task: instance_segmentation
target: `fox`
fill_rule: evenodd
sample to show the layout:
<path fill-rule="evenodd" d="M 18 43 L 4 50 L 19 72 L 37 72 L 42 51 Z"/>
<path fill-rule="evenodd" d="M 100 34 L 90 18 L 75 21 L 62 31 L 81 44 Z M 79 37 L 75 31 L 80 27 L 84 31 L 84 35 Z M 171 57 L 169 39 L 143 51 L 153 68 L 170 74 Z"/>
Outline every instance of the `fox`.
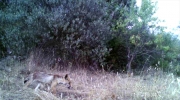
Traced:
<path fill-rule="evenodd" d="M 59 83 L 60 84 L 68 85 L 69 90 L 71 87 L 71 81 L 68 74 L 67 73 L 64 77 L 56 74 L 50 74 L 43 72 L 34 72 L 36 73 L 31 73 L 24 81 L 24 86 L 25 84 L 24 88 L 29 86 L 31 84 L 35 82 L 38 82 L 38 84 L 35 89 L 35 92 L 41 85 L 42 87 L 42 84 L 46 85 L 51 85 L 50 86 L 50 89 L 49 88 L 49 86 L 48 87 L 48 92 L 49 90 L 52 92 L 52 93 L 56 93 L 56 87 Z"/>

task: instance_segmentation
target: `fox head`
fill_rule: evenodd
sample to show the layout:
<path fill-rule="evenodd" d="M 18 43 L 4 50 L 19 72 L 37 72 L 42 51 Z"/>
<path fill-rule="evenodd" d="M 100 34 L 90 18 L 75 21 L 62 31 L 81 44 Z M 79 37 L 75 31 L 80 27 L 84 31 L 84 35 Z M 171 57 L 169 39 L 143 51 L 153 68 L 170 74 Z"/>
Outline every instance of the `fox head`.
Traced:
<path fill-rule="evenodd" d="M 65 78 L 66 81 L 67 79 L 69 86 L 68 87 L 70 90 L 71 86 L 71 81 L 68 74 L 66 74 L 64 78 Z"/>
<path fill-rule="evenodd" d="M 63 78 L 57 75 L 56 77 L 55 75 L 55 80 L 56 80 L 58 84 L 67 84 L 69 89 L 70 87 L 71 89 L 71 81 L 68 74 L 66 74 L 64 78 L 63 76 Z"/>

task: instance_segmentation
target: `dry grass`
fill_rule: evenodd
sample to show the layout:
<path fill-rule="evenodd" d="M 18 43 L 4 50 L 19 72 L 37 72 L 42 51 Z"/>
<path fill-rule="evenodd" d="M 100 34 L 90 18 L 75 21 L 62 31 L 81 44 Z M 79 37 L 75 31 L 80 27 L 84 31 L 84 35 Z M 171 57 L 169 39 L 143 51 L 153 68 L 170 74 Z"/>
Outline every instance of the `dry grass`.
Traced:
<path fill-rule="evenodd" d="M 17 100 L 180 100 L 180 78 L 176 77 L 172 74 L 163 74 L 165 73 L 151 75 L 127 77 L 127 75 L 123 74 L 107 73 L 109 72 L 101 73 L 97 73 L 99 72 L 93 73 L 89 72 L 86 70 L 80 69 L 72 71 L 68 70 L 64 71 L 44 70 L 45 71 L 50 73 L 54 73 L 63 74 L 69 73 L 72 81 L 72 84 L 73 88 L 69 89 L 63 86 L 59 85 L 57 87 L 57 94 L 53 94 L 42 90 L 34 91 L 32 88 L 22 89 L 24 75 L 20 75 L 20 70 L 28 67 L 28 63 L 24 64 L 18 62 L 14 62 L 13 66 L 11 65 L 12 70 L 11 72 L 7 72 L 3 70 L 0 70 L 0 100 L 12 100 L 10 99 Z"/>
<path fill-rule="evenodd" d="M 179 100 L 180 98 L 180 82 L 178 78 L 177 78 L 172 74 L 163 75 L 163 77 L 159 76 L 152 77 L 145 80 L 144 81 L 144 77 L 135 76 L 131 77 L 126 77 L 126 75 L 120 74 L 108 73 L 92 75 L 94 74 L 89 74 L 85 71 L 81 70 L 80 71 L 76 71 L 72 74 L 72 78 L 74 82 L 74 86 L 75 90 L 82 91 L 89 93 L 87 97 L 85 97 L 85 99 L 94 100 L 173 100 Z"/>

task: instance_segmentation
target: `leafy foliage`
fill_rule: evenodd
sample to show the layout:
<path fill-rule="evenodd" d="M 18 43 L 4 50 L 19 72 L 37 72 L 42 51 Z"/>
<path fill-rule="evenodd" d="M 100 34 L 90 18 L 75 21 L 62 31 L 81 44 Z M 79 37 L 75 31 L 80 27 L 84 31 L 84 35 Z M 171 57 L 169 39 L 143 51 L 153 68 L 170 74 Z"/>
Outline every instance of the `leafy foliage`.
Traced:
<path fill-rule="evenodd" d="M 1 27 L 5 33 L 2 38 L 3 44 L 4 47 L 9 49 L 13 51 L 13 54 L 18 55 L 23 55 L 27 53 L 31 48 L 36 46 L 41 49 L 48 55 L 52 55 L 53 57 L 57 56 L 61 57 L 63 61 L 74 61 L 73 63 L 79 62 L 80 63 L 92 64 L 94 63 L 98 64 L 103 63 L 105 54 L 109 52 L 108 48 L 106 46 L 106 42 L 111 39 L 110 33 L 110 27 L 111 21 L 107 13 L 107 3 L 102 1 L 90 0 L 60 0 L 62 1 L 56 0 L 50 1 L 42 0 L 24 1 L 19 0 L 18 2 L 10 1 L 9 5 L 10 7 L 2 11 L 2 15 L 3 21 L 0 21 L 5 25 Z"/>
<path fill-rule="evenodd" d="M 124 7 L 124 9 L 121 9 L 120 12 L 123 16 L 118 19 L 116 24 L 113 29 L 115 32 L 115 37 L 119 37 L 119 40 L 117 41 L 121 41 L 121 46 L 113 47 L 116 48 L 121 48 L 123 45 L 124 49 L 124 53 L 118 56 L 123 56 L 121 55 L 124 54 L 125 54 L 124 58 L 126 58 L 126 64 L 123 68 L 127 67 L 127 70 L 131 71 L 131 66 L 135 66 L 141 68 L 145 65 L 147 66 L 147 64 L 146 60 L 149 59 L 149 56 L 152 56 L 153 49 L 153 45 L 154 33 L 151 33 L 150 30 L 150 25 L 147 24 L 150 22 L 157 21 L 152 16 L 154 12 L 154 8 L 153 10 L 154 5 L 150 2 L 146 0 L 143 1 L 144 4 L 139 8 L 136 7 L 133 2 L 129 8 Z M 122 51 L 117 51 L 120 52 Z M 152 50 L 151 48 L 152 46 Z"/>
<path fill-rule="evenodd" d="M 177 74 L 179 74 L 179 67 L 180 69 L 179 64 L 180 64 L 179 61 L 180 48 L 179 47 L 180 40 L 176 38 L 178 37 L 175 36 L 171 34 L 173 33 L 162 33 L 164 32 L 157 34 L 156 37 L 155 42 L 157 45 L 156 44 L 156 49 L 159 51 L 157 55 L 155 55 L 160 57 L 160 59 L 156 59 L 156 64 L 158 60 L 159 64 L 158 66 L 163 68 L 164 70 L 168 71 L 172 71 Z"/>
<path fill-rule="evenodd" d="M 171 70 L 177 74 L 180 73 L 179 62 L 180 47 L 179 45 L 180 41 L 170 32 L 164 32 L 165 28 L 158 25 L 159 20 L 153 16 L 156 10 L 156 4 L 151 2 L 150 0 L 142 0 L 142 7 L 137 7 L 135 0 L 0 0 L 0 15 L 1 19 L 0 24 L 0 58 L 4 57 L 8 55 L 24 56 L 32 51 L 37 51 L 43 53 L 46 57 L 53 58 L 60 57 L 64 65 L 70 62 L 73 64 L 80 64 L 83 66 L 93 66 L 93 69 L 97 68 L 101 66 L 107 70 L 123 71 L 121 70 L 133 71 L 130 69 L 144 69 L 144 70 L 150 66 L 160 67 L 167 71 Z"/>
<path fill-rule="evenodd" d="M 29 26 L 27 22 L 27 16 L 29 16 L 29 14 L 27 10 L 27 6 L 26 6 L 28 2 L 23 1 L 19 0 L 19 1 L 10 0 L 7 5 L 9 7 L 7 7 L 2 10 L 0 10 L 1 15 L 0 13 L 1 20 L 0 24 L 2 25 L 0 26 L 1 32 L 1 38 L 2 48 L 6 48 L 3 51 L 4 53 L 9 54 L 9 52 L 11 52 L 10 54 L 15 55 L 19 55 L 23 56 L 23 55 L 27 54 L 28 51 L 36 44 L 35 33 L 31 32 L 28 30 L 28 26 Z"/>

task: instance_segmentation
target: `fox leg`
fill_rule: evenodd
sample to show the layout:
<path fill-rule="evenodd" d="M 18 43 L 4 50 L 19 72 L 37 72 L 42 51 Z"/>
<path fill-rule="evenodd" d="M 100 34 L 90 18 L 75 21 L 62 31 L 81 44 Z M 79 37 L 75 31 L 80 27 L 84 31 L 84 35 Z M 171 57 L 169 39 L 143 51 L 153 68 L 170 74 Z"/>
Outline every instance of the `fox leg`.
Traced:
<path fill-rule="evenodd" d="M 36 92 L 39 87 L 40 87 L 41 83 L 38 83 L 38 84 L 35 89 Z"/>
<path fill-rule="evenodd" d="M 51 89 L 49 85 L 47 84 L 46 83 L 47 89 L 47 91 L 50 92 L 50 88 Z"/>
<path fill-rule="evenodd" d="M 56 94 L 56 90 L 57 80 L 53 80 L 55 81 L 52 81 L 51 85 L 51 89 L 50 89 L 52 93 Z"/>

